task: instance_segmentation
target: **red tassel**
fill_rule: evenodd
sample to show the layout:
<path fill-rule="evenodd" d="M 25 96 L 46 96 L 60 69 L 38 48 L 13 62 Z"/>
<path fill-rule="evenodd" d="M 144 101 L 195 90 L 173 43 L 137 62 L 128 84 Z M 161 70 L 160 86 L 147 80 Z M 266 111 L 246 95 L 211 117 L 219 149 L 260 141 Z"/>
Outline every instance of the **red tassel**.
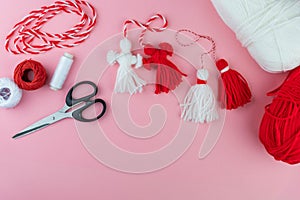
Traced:
<path fill-rule="evenodd" d="M 146 45 L 144 49 L 145 54 L 151 56 L 148 58 L 143 58 L 143 62 L 145 68 L 149 70 L 153 67 L 157 67 L 156 82 L 156 87 L 155 94 L 159 94 L 163 92 L 167 93 L 171 90 L 174 90 L 182 81 L 182 76 L 187 76 L 187 75 L 180 71 L 177 66 L 170 61 L 168 60 L 167 56 L 172 56 L 173 54 L 173 50 L 172 46 L 168 43 L 160 43 L 159 45 L 160 49 L 154 48 L 154 47 L 150 45 Z"/>
<path fill-rule="evenodd" d="M 280 160 L 287 163 L 291 164 L 295 164 L 300 163 L 300 94 L 300 66 L 292 71 L 282 85 L 278 88 L 268 94 L 268 96 L 275 96 L 271 104 L 267 105 L 265 109 L 265 113 L 262 120 L 260 127 L 259 137 L 261 141 L 265 147 L 268 153 L 272 155 L 276 160 Z"/>
<path fill-rule="evenodd" d="M 216 63 L 218 69 L 221 73 L 221 76 L 223 84 L 225 90 L 225 94 L 226 95 L 222 96 L 222 100 L 225 104 L 227 109 L 229 110 L 239 108 L 237 107 L 242 106 L 251 101 L 251 99 L 252 95 L 247 82 L 243 76 L 238 72 L 234 70 L 229 68 L 227 61 L 223 59 L 219 59 Z"/>

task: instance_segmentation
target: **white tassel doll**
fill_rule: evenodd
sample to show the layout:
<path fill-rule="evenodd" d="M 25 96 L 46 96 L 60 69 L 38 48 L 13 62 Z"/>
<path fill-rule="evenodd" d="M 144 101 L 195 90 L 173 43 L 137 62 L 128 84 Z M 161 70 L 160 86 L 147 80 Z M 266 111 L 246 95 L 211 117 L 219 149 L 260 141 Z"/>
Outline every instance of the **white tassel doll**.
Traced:
<path fill-rule="evenodd" d="M 119 54 L 113 51 L 112 50 L 107 53 L 107 62 L 111 65 L 112 65 L 117 62 L 119 65 L 118 71 L 117 72 L 116 81 L 115 85 L 114 92 L 119 93 L 123 93 L 128 92 L 131 94 L 137 93 L 142 91 L 142 87 L 146 84 L 146 82 L 140 78 L 138 76 L 133 70 L 132 64 L 136 69 L 141 67 L 143 65 L 142 60 L 142 56 L 139 54 L 135 55 L 137 56 L 132 55 L 131 50 L 131 46 L 132 48 L 131 42 L 126 38 L 125 38 L 120 41 L 120 45 L 121 51 Z"/>
<path fill-rule="evenodd" d="M 197 84 L 192 86 L 188 92 L 184 100 L 184 102 L 181 106 L 183 107 L 181 118 L 185 120 L 186 121 L 198 122 L 202 123 L 214 121 L 215 120 L 219 118 L 218 113 L 216 109 L 216 100 L 212 90 L 210 86 L 206 84 L 208 77 L 208 71 L 205 69 L 199 69 L 197 72 Z"/>

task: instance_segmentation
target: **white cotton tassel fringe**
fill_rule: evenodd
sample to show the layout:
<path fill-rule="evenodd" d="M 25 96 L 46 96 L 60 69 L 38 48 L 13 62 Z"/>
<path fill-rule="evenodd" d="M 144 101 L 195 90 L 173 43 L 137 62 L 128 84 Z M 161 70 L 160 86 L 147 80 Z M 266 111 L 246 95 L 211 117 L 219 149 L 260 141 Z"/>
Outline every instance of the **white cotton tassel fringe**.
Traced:
<path fill-rule="evenodd" d="M 131 50 L 131 42 L 126 38 L 125 38 L 120 41 L 120 46 L 121 50 L 120 54 L 113 51 L 109 51 L 107 54 L 107 62 L 111 65 L 112 65 L 117 62 L 119 66 L 117 73 L 115 86 L 114 91 L 116 93 L 124 93 L 129 92 L 127 93 L 133 94 L 138 92 L 142 92 L 142 87 L 147 84 L 146 83 L 145 81 L 138 77 L 138 76 L 134 71 L 132 67 L 133 64 L 136 69 L 141 67 L 143 63 L 142 60 L 142 56 L 139 54 L 135 55 L 137 56 L 132 55 Z"/>
<path fill-rule="evenodd" d="M 198 123 L 198 122 L 203 123 L 207 122 L 211 122 L 219 118 L 218 113 L 216 109 L 216 100 L 213 92 L 210 86 L 206 84 L 206 82 L 208 78 L 208 71 L 205 69 L 199 69 L 197 72 L 197 76 L 198 80 L 202 83 L 199 83 L 191 87 L 186 96 L 184 100 L 184 103 L 180 105 L 183 107 L 181 118 L 185 120 L 186 121 L 190 121 Z"/>

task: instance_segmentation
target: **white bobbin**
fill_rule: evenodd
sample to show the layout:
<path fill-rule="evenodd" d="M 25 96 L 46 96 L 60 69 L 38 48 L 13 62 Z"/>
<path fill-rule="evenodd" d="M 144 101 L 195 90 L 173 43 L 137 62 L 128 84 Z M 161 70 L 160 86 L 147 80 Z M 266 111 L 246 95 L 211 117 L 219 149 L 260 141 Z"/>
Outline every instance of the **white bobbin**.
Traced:
<path fill-rule="evenodd" d="M 59 62 L 54 73 L 50 83 L 50 88 L 53 90 L 59 90 L 62 88 L 65 81 L 72 65 L 74 56 L 68 53 L 63 53 L 65 54 L 61 57 Z"/>

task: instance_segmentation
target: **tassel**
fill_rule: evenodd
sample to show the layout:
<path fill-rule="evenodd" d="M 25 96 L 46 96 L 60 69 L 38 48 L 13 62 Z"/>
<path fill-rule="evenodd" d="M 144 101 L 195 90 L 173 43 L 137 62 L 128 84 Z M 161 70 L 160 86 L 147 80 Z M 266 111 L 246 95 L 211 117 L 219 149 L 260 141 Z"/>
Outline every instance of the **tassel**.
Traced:
<path fill-rule="evenodd" d="M 182 105 L 183 109 L 181 117 L 183 119 L 186 121 L 198 122 L 202 123 L 214 121 L 214 120 L 218 119 L 218 113 L 216 109 L 216 100 L 212 90 L 209 85 L 205 84 L 207 83 L 208 75 L 208 71 L 205 69 L 199 69 L 197 72 L 197 84 L 191 87 L 186 96 Z"/>
<path fill-rule="evenodd" d="M 142 91 L 142 87 L 147 84 L 146 83 L 146 82 L 140 78 L 138 76 L 132 69 L 132 65 L 135 65 L 135 68 L 138 68 L 142 66 L 142 59 L 141 55 L 137 54 L 137 56 L 132 55 L 131 50 L 131 42 L 126 38 L 125 38 L 120 41 L 120 45 L 121 51 L 119 54 L 113 51 L 112 50 L 107 53 L 107 62 L 111 65 L 112 65 L 117 62 L 119 66 L 117 73 L 115 86 L 114 91 L 117 93 L 123 93 L 128 92 L 131 94 L 137 93 Z"/>
<path fill-rule="evenodd" d="M 272 103 L 266 106 L 265 111 L 260 127 L 259 136 L 260 140 L 269 154 L 271 154 L 275 159 L 291 164 L 295 164 L 300 163 L 300 66 L 292 71 L 281 86 L 273 91 L 268 93 L 268 96 L 274 96 Z"/>
<path fill-rule="evenodd" d="M 157 67 L 156 80 L 156 87 L 155 94 L 159 94 L 163 92 L 167 93 L 171 90 L 174 90 L 182 81 L 182 76 L 187 76 L 187 75 L 180 71 L 177 66 L 170 61 L 168 60 L 167 56 L 172 56 L 173 54 L 173 50 L 172 46 L 168 43 L 160 43 L 159 45 L 160 49 L 154 48 L 153 46 L 149 45 L 145 45 L 144 52 L 146 55 L 150 56 L 149 58 L 145 58 L 143 59 L 144 67 L 149 70 L 153 67 Z"/>
<path fill-rule="evenodd" d="M 227 61 L 223 59 L 219 59 L 216 63 L 218 70 L 220 71 L 223 84 L 225 90 L 225 94 L 220 98 L 222 98 L 222 102 L 226 105 L 226 110 L 227 108 L 229 110 L 239 108 L 237 107 L 242 106 L 251 101 L 251 99 L 252 95 L 247 82 L 243 76 L 238 72 L 234 70 L 229 68 Z"/>

